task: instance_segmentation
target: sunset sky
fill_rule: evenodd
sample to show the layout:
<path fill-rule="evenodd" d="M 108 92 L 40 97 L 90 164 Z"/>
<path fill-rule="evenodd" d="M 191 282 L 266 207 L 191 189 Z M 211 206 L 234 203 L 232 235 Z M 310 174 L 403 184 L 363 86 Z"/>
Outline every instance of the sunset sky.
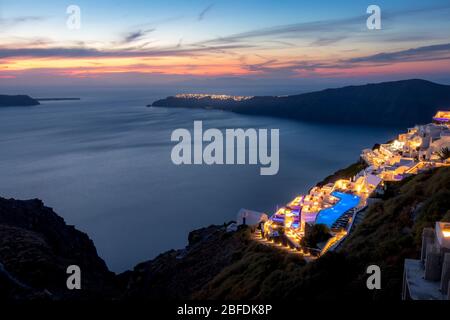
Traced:
<path fill-rule="evenodd" d="M 0 1 L 0 85 L 15 85 L 39 83 L 81 84 L 85 82 L 100 84 L 106 82 L 121 85 L 140 83 L 168 83 L 193 79 L 228 78 L 261 79 L 268 81 L 335 79 L 383 80 L 418 77 L 450 83 L 450 4 L 448 0 L 421 1 L 417 0 L 381 1 L 271 1 L 255 0 L 202 1 L 198 0 L 134 1 L 15 1 Z M 368 30 L 366 26 L 367 8 L 371 3 L 381 7 L 382 30 Z M 81 29 L 71 31 L 66 25 L 67 17 L 66 8 L 73 4 L 81 8 Z"/>

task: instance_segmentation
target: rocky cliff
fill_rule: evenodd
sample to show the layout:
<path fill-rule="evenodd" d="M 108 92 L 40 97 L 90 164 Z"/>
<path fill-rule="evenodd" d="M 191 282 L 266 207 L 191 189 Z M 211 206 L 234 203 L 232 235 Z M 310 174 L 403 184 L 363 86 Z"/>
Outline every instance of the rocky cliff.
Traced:
<path fill-rule="evenodd" d="M 67 299 L 80 299 L 98 297 L 110 297 L 116 294 L 116 282 L 115 275 L 109 271 L 105 263 L 98 255 L 92 240 L 85 234 L 66 224 L 64 220 L 39 200 L 22 201 L 11 199 L 0 198 L 0 296 L 19 299 L 24 298 Z M 82 276 L 82 290 L 68 290 L 66 284 L 67 275 L 66 270 L 69 265 L 77 265 L 81 268 Z"/>
<path fill-rule="evenodd" d="M 419 174 L 389 186 L 383 199 L 369 207 L 366 217 L 356 229 L 345 241 L 338 252 L 330 252 L 317 260 L 307 263 L 298 255 L 253 241 L 250 228 L 243 227 L 228 233 L 226 226 L 210 226 L 189 233 L 189 242 L 185 249 L 168 251 L 151 260 L 138 264 L 134 269 L 116 276 L 110 272 L 102 259 L 98 257 L 95 247 L 87 235 L 70 226 L 39 200 L 24 201 L 0 199 L 0 298 L 25 300 L 32 299 L 115 299 L 128 301 L 143 300 L 221 299 L 234 300 L 272 300 L 276 299 L 299 300 L 372 300 L 376 299 L 393 300 L 400 299 L 403 264 L 404 258 L 416 258 L 419 254 L 421 232 L 424 227 L 433 226 L 435 221 L 450 221 L 450 168 L 442 168 Z M 383 269 L 382 290 L 369 291 L 365 286 L 366 266 L 377 263 Z M 82 291 L 72 291 L 66 289 L 66 267 L 72 264 L 80 265 L 83 275 Z M 347 173 L 338 171 L 335 178 Z"/>

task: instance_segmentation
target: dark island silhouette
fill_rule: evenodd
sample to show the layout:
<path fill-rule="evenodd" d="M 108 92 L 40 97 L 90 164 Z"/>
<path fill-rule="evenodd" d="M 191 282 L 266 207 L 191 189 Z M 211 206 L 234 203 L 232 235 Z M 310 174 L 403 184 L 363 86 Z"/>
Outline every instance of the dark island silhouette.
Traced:
<path fill-rule="evenodd" d="M 0 95 L 0 107 L 22 106 L 33 106 L 41 104 L 35 99 L 34 99 L 27 95 Z"/>
<path fill-rule="evenodd" d="M 5 107 L 28 106 L 33 106 L 40 105 L 40 102 L 53 101 L 76 101 L 81 100 L 80 98 L 66 97 L 59 97 L 53 98 L 55 97 L 45 98 L 33 98 L 27 95 L 0 95 L 0 107 Z"/>
<path fill-rule="evenodd" d="M 395 126 L 411 125 L 428 121 L 437 110 L 450 110 L 450 86 L 419 79 L 404 80 L 330 89 L 297 95 L 283 96 L 263 96 L 245 97 L 202 95 L 183 95 L 171 96 L 154 102 L 151 106 L 158 107 L 173 107 L 219 109 L 243 114 L 280 117 L 311 122 Z"/>

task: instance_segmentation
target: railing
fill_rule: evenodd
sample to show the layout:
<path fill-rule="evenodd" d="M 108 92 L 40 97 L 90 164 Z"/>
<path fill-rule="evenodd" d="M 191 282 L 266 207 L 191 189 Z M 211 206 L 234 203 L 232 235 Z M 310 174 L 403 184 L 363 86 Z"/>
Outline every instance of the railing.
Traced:
<path fill-rule="evenodd" d="M 352 220 L 349 226 L 346 231 L 346 234 L 339 239 L 334 241 L 334 243 L 330 243 L 330 241 L 334 238 L 329 239 L 327 243 L 322 250 L 321 255 L 322 255 L 328 251 L 333 251 L 337 249 L 348 236 L 351 232 L 357 216 L 360 212 L 365 210 L 368 206 L 366 205 L 362 207 L 354 211 L 354 212 L 352 216 Z"/>
<path fill-rule="evenodd" d="M 367 204 L 366 205 L 359 209 L 355 211 L 352 217 L 352 220 L 349 227 L 347 231 L 349 235 L 351 233 L 353 226 L 355 222 L 357 216 L 360 212 L 365 210 L 368 207 Z"/>

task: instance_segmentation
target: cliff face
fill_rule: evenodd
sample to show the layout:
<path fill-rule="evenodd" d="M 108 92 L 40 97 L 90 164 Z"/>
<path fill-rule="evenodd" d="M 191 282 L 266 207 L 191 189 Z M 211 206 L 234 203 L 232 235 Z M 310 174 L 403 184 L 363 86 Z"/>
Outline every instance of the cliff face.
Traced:
<path fill-rule="evenodd" d="M 0 107 L 15 106 L 33 106 L 41 104 L 36 100 L 26 95 L 0 95 Z"/>
<path fill-rule="evenodd" d="M 450 221 L 450 168 L 442 168 L 423 173 L 390 186 L 382 200 L 370 206 L 364 219 L 337 252 L 329 252 L 321 258 L 307 264 L 300 256 L 252 240 L 250 228 L 241 228 L 235 232 L 227 232 L 225 226 L 212 226 L 191 232 L 188 246 L 182 250 L 172 250 L 162 254 L 152 260 L 138 264 L 134 269 L 117 276 L 109 272 L 104 262 L 98 257 L 94 245 L 87 235 L 66 224 L 62 219 L 38 200 L 23 201 L 0 199 L 0 299 L 110 299 L 141 300 L 219 299 L 248 300 L 252 299 L 263 300 L 283 299 L 294 300 L 371 300 L 375 299 L 394 300 L 400 299 L 403 262 L 405 258 L 415 258 L 419 253 L 420 235 L 424 227 L 433 226 L 435 221 Z M 74 263 L 82 268 L 82 291 L 70 291 L 66 289 L 66 267 Z M 382 270 L 382 290 L 371 291 L 366 288 L 366 267 L 372 264 L 378 264 Z M 336 172 L 335 178 L 340 177 L 343 172 Z"/>
<path fill-rule="evenodd" d="M 265 255 L 265 260 L 258 260 L 256 254 L 248 252 L 240 261 L 224 269 L 195 295 L 204 298 L 209 297 L 247 299 L 261 298 L 266 299 L 309 300 L 321 301 L 326 300 L 342 300 L 346 301 L 361 300 L 400 300 L 404 258 L 417 258 L 420 254 L 421 233 L 424 227 L 432 227 L 436 221 L 450 221 L 450 168 L 441 168 L 429 172 L 425 172 L 391 185 L 382 201 L 376 203 L 370 206 L 364 220 L 344 242 L 338 252 L 329 252 L 320 258 L 302 267 L 284 262 L 277 264 L 273 253 L 269 252 Z M 380 266 L 382 273 L 382 290 L 367 290 L 366 283 L 367 276 L 366 269 L 371 263 Z M 264 273 L 258 273 L 258 268 L 268 261 L 273 261 Z M 249 269 L 253 272 L 244 272 Z"/>
<path fill-rule="evenodd" d="M 167 300 L 194 299 L 199 300 L 222 299 L 259 299 L 270 298 L 266 295 L 261 295 L 261 287 L 267 278 L 275 277 L 286 268 L 301 269 L 306 263 L 299 255 L 293 255 L 256 242 L 251 239 L 250 228 L 242 227 L 237 232 L 227 232 L 223 226 L 211 226 L 209 227 L 191 232 L 189 236 L 189 244 L 184 250 L 170 251 L 160 255 L 156 259 L 137 265 L 134 270 L 121 275 L 127 284 L 124 297 L 126 299 L 141 300 Z"/>
<path fill-rule="evenodd" d="M 0 285 L 0 296 L 11 298 L 21 298 L 70 299 L 75 298 L 79 299 L 97 297 L 108 297 L 115 294 L 115 283 L 114 274 L 109 271 L 104 261 L 98 256 L 94 245 L 87 235 L 66 224 L 63 219 L 53 212 L 51 208 L 45 207 L 40 200 L 19 201 L 17 200 L 0 198 Z M 82 290 L 68 290 L 66 286 L 67 275 L 66 271 L 69 265 L 77 265 L 81 268 L 82 278 Z"/>
<path fill-rule="evenodd" d="M 420 237 L 423 227 L 433 226 L 435 221 L 450 221 L 450 168 L 442 168 L 429 172 L 423 173 L 390 186 L 384 199 L 370 207 L 364 220 L 344 243 L 339 252 L 330 252 L 319 259 L 307 264 L 299 257 L 255 242 L 250 239 L 250 229 L 242 229 L 234 233 L 226 234 L 222 229 L 214 229 L 197 231 L 209 235 L 204 237 L 198 237 L 199 241 L 191 244 L 184 253 L 177 251 L 168 252 L 151 261 L 139 265 L 128 276 L 128 298 L 161 299 L 194 299 L 271 300 L 275 299 L 296 300 L 345 300 L 400 300 L 404 258 L 416 258 L 419 253 Z M 383 273 L 381 290 L 366 290 L 366 267 L 372 264 L 380 265 Z M 342 172 L 336 172 L 335 177 L 339 177 Z"/>
<path fill-rule="evenodd" d="M 240 235 L 227 233 L 224 226 L 211 226 L 206 228 L 193 231 L 189 234 L 189 245 L 183 250 L 173 250 L 162 254 L 152 260 L 137 265 L 134 270 L 120 276 L 126 278 L 127 287 L 124 295 L 124 299 L 158 299 L 162 300 L 185 299 L 190 299 L 193 293 L 199 290 L 224 268 L 240 259 L 238 252 L 244 244 L 248 244 L 248 239 Z"/>
<path fill-rule="evenodd" d="M 211 101 L 211 99 L 191 99 L 171 97 L 154 102 L 153 106 L 221 109 L 243 114 L 273 116 L 322 123 L 339 123 L 381 125 L 409 126 L 426 122 L 440 109 L 446 110 L 450 109 L 450 86 L 417 79 L 407 80 L 345 87 L 283 97 L 259 96 L 240 101 Z"/>

